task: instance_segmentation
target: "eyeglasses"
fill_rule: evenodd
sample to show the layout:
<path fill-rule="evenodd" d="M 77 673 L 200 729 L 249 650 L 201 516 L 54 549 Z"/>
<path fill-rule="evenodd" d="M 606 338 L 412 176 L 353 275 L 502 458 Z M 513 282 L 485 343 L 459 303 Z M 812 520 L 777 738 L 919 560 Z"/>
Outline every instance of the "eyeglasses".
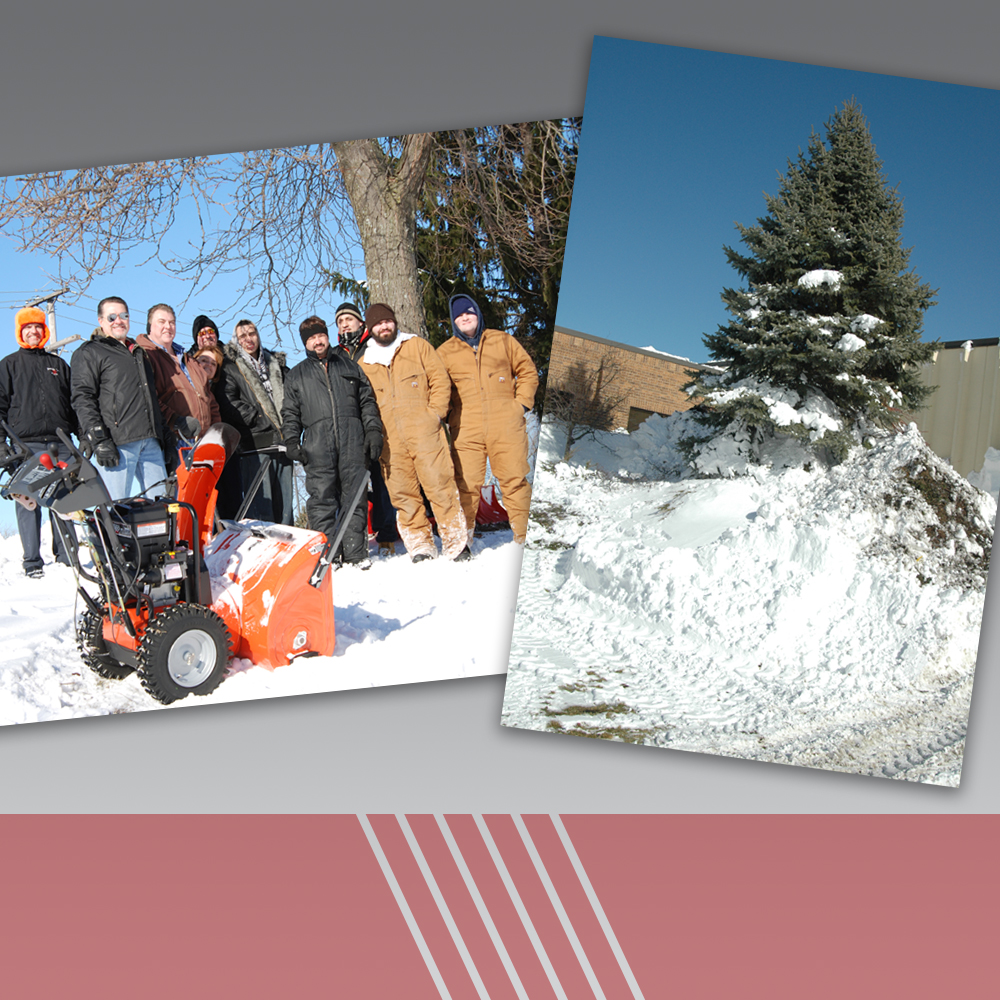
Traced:
<path fill-rule="evenodd" d="M 129 320 L 129 314 L 125 311 L 120 313 L 109 313 L 104 317 L 107 322 L 112 323 L 118 319 L 125 320 Z"/>

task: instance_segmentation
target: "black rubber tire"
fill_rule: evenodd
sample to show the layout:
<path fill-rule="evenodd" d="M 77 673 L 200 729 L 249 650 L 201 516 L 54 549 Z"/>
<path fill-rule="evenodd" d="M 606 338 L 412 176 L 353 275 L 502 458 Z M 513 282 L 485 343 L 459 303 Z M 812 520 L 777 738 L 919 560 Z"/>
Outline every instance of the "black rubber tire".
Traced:
<path fill-rule="evenodd" d="M 103 636 L 103 616 L 95 613 L 88 608 L 83 613 L 77 625 L 77 645 L 84 663 L 94 672 L 104 678 L 115 680 L 124 679 L 132 673 L 134 668 L 118 661 L 108 652 Z"/>
<path fill-rule="evenodd" d="M 221 617 L 209 609 L 198 604 L 180 603 L 154 616 L 148 625 L 139 647 L 137 672 L 144 689 L 161 704 L 169 704 L 190 694 L 207 695 L 216 689 L 224 678 L 231 654 L 231 635 Z M 189 654 L 203 668 L 195 675 L 198 683 L 184 684 L 177 675 L 179 642 L 188 646 Z"/>

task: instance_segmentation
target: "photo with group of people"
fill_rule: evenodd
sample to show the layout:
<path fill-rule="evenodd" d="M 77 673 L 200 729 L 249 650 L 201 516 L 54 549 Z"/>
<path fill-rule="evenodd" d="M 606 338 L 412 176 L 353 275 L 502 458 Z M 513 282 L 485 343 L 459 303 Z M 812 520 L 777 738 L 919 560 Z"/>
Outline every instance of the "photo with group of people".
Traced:
<path fill-rule="evenodd" d="M 112 713 L 153 708 L 129 672 L 162 704 L 191 693 L 226 701 L 503 672 L 530 506 L 533 458 L 568 215 L 579 120 L 565 119 L 7 178 L 0 203 L 0 228 L 19 225 L 24 256 L 55 261 L 64 290 L 14 308 L 14 351 L 0 362 L 0 417 L 5 428 L 3 495 L 16 510 L 21 579 L 44 580 L 42 591 L 24 589 L 25 601 L 62 600 L 79 652 L 55 656 L 57 677 L 83 678 L 57 696 L 34 686 L 43 658 L 34 651 L 0 678 L 0 695 L 10 688 L 8 722 Z M 253 613 L 233 596 L 247 580 L 246 567 L 230 572 L 212 547 L 249 524 L 256 536 L 296 541 L 321 559 L 308 583 L 307 604 L 327 568 L 336 576 L 323 642 L 295 631 L 277 659 L 255 660 L 248 631 L 266 629 L 277 590 L 266 588 Z M 37 496 L 25 485 L 50 467 L 62 469 L 62 493 L 98 481 L 107 492 L 109 519 Z M 190 524 L 180 512 L 192 499 L 191 467 L 214 465 L 210 502 L 196 501 Z M 148 679 L 158 639 L 174 622 L 179 639 L 165 651 L 167 684 Z M 162 515 L 176 536 L 164 552 L 142 541 L 133 560 L 130 539 L 153 534 Z M 407 197 L 377 201 L 360 180 L 374 170 Z M 0 573 L 14 585 L 15 549 L 5 541 Z M 95 186 L 109 193 L 93 226 L 88 199 Z M 87 331 L 61 341 L 54 332 L 57 305 L 62 336 L 68 321 Z M 182 193 L 177 181 L 197 174 L 207 181 Z M 213 658 L 230 662 L 220 693 Z M 211 442 L 224 444 L 224 459 L 206 457 Z M 205 223 L 202 241 L 191 240 L 189 225 Z M 193 621 L 224 610 L 224 624 Z M 143 191 L 144 216 L 130 196 Z M 39 641 L 56 643 L 63 625 Z M 51 557 L 43 512 L 49 508 Z M 187 602 L 191 613 L 164 610 Z"/>

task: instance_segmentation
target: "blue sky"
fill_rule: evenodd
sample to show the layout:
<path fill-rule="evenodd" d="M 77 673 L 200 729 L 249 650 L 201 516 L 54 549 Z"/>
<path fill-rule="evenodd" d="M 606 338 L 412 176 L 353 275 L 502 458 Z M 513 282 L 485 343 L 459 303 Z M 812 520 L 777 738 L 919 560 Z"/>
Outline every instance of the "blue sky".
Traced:
<path fill-rule="evenodd" d="M 192 292 L 192 283 L 167 274 L 157 262 L 145 262 L 149 252 L 134 250 L 110 273 L 58 300 L 56 307 L 56 333 L 60 340 L 76 334 L 88 340 L 96 325 L 96 307 L 101 298 L 111 295 L 122 295 L 129 304 L 132 337 L 144 331 L 147 308 L 159 302 L 167 302 L 177 309 L 179 344 L 190 346 L 193 319 L 201 313 L 209 315 L 219 326 L 224 340 L 230 340 L 236 321 L 246 316 L 257 322 L 265 347 L 281 346 L 292 365 L 306 357 L 296 327 L 280 329 L 281 343 L 277 345 L 278 332 L 263 303 L 255 307 L 239 301 L 241 287 L 248 281 L 245 269 L 218 276 L 210 284 L 193 295 L 185 306 L 181 303 Z M 58 260 L 45 254 L 18 252 L 16 241 L 0 235 L 0 357 L 17 350 L 14 334 L 15 313 L 25 302 L 61 288 Z M 179 249 L 198 232 L 196 218 L 189 204 L 181 206 L 168 243 Z M 333 313 L 344 297 L 330 293 L 325 298 L 302 304 L 294 313 L 302 318 L 313 312 L 326 318 L 333 329 Z M 15 531 L 13 502 L 4 501 L 0 503 L 0 531 Z M 363 265 L 352 266 L 345 256 L 341 270 L 360 278 L 364 275 Z M 77 343 L 63 349 L 61 355 L 69 362 Z M 213 217 L 217 224 L 224 224 L 225 216 L 215 209 Z"/>
<path fill-rule="evenodd" d="M 148 250 L 131 250 L 111 273 L 94 280 L 89 286 L 72 288 L 72 294 L 59 299 L 56 308 L 57 332 L 60 340 L 76 333 L 88 339 L 96 325 L 96 306 L 102 297 L 120 294 L 129 304 L 133 336 L 143 332 L 148 307 L 164 301 L 177 309 L 179 343 L 190 346 L 192 321 L 198 314 L 207 314 L 219 325 L 224 340 L 230 340 L 236 321 L 246 316 L 256 321 L 266 347 L 275 347 L 280 332 L 280 348 L 288 352 L 291 364 L 305 357 L 296 327 L 283 327 L 279 332 L 266 310 L 266 303 L 251 305 L 239 289 L 248 281 L 245 267 L 221 275 L 192 295 L 186 305 L 182 304 L 193 290 L 193 283 L 168 274 L 155 260 L 147 262 Z M 18 252 L 16 240 L 0 235 L 0 346 L 0 357 L 16 349 L 14 338 L 14 316 L 26 300 L 59 289 L 59 260 L 44 254 Z M 180 254 L 188 241 L 197 238 L 198 224 L 191 203 L 182 202 L 167 245 Z M 332 328 L 333 312 L 344 297 L 331 293 L 315 301 L 300 304 L 293 314 L 303 318 L 312 312 L 327 318 Z M 362 278 L 365 272 L 360 262 L 353 266 L 346 258 L 340 263 L 343 271 Z M 220 210 L 212 208 L 212 223 L 225 226 L 227 216 Z M 76 344 L 65 347 L 61 355 L 69 361 Z"/>
<path fill-rule="evenodd" d="M 888 182 L 904 200 L 903 246 L 912 247 L 910 266 L 938 292 L 938 302 L 925 314 L 924 339 L 951 340 L 997 336 L 1000 204 L 995 165 L 1000 161 L 1000 95 L 998 91 L 616 39 L 596 37 L 590 66 L 580 153 L 556 324 L 636 346 L 649 346 L 697 361 L 709 360 L 701 338 L 728 320 L 720 299 L 722 288 L 739 286 L 740 276 L 725 262 L 724 243 L 742 249 L 734 222 L 750 225 L 767 211 L 762 193 L 777 194 L 779 174 L 844 102 L 855 97 L 865 114 Z"/>

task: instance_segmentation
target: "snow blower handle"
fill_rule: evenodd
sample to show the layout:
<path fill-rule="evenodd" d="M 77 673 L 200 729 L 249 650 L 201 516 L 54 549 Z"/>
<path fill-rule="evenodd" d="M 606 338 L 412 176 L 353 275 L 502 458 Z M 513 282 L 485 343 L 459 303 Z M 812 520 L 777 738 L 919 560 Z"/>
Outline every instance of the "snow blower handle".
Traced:
<path fill-rule="evenodd" d="M 350 503 L 346 509 L 342 509 L 338 528 L 332 541 L 328 541 L 309 580 L 309 585 L 315 588 L 321 585 L 332 562 L 336 551 L 341 542 L 346 531 L 349 520 L 361 499 L 367 491 L 370 476 L 366 470 Z"/>
<path fill-rule="evenodd" d="M 235 516 L 234 520 L 238 522 L 243 520 L 246 515 L 272 464 L 272 459 L 270 455 L 266 455 L 261 463 L 259 468 L 250 486 L 247 490 L 243 500 Z"/>

